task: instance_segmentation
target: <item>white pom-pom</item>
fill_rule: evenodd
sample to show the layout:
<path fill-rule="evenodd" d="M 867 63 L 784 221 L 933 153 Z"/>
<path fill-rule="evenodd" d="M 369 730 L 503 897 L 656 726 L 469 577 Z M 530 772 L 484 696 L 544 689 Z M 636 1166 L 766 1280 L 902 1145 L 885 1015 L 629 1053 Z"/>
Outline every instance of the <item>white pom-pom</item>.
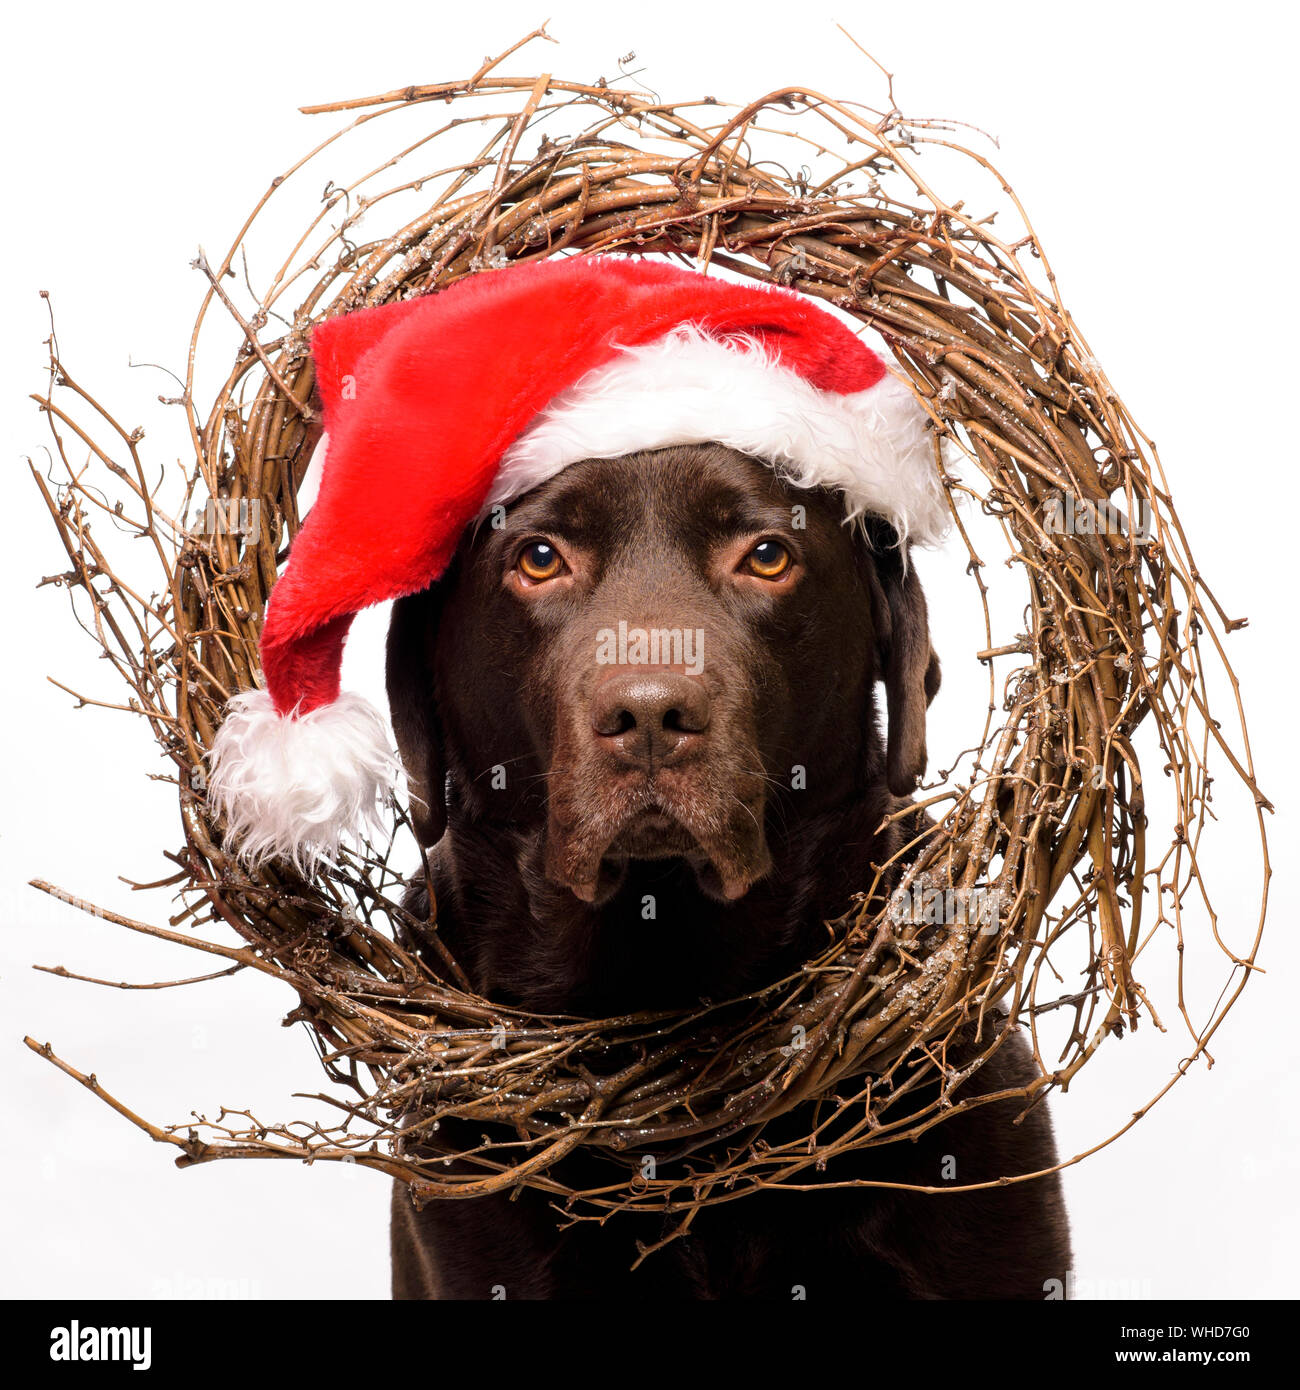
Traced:
<path fill-rule="evenodd" d="M 378 811 L 391 797 L 400 766 L 392 751 L 383 718 L 367 700 L 349 693 L 300 717 L 281 717 L 266 691 L 246 691 L 233 698 L 208 756 L 211 768 L 207 794 L 209 805 L 226 820 L 227 833 L 240 859 L 252 867 L 274 857 L 286 857 L 302 872 L 312 872 L 323 862 L 335 861 L 343 837 L 384 827 Z"/>

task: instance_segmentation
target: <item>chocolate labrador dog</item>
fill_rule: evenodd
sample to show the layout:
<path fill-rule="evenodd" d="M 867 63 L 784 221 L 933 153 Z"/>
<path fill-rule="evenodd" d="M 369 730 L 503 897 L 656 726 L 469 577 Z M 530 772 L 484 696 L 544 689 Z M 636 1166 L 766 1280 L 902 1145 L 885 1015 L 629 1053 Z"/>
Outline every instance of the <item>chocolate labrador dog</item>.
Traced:
<path fill-rule="evenodd" d="M 428 845 L 439 932 L 481 993 L 532 1010 L 598 1015 L 736 996 L 781 976 L 826 946 L 827 928 L 902 843 L 897 821 L 881 826 L 925 770 L 925 711 L 939 684 L 921 587 L 888 527 L 846 527 L 839 498 L 785 486 L 770 468 L 719 444 L 663 449 L 574 465 L 466 537 L 445 578 L 394 607 L 387 676 L 395 731 L 414 795 L 417 834 Z M 637 1239 L 655 1240 L 651 1217 L 566 1226 L 540 1191 L 414 1208 L 400 1183 L 392 1206 L 393 1288 L 396 1298 L 543 1298 L 1042 1297 L 1070 1268 L 1070 1249 L 1058 1178 L 939 1196 L 841 1185 L 822 1193 L 765 1192 L 701 1211 L 688 1232 L 633 1268 Z M 968 1184 L 1051 1167 L 1057 1159 L 1047 1111 L 998 1101 L 931 1129 L 921 1139 L 831 1161 L 825 1180 Z M 1013 1035 L 966 1084 L 976 1095 L 1023 1083 L 1034 1075 L 1025 1044 Z M 627 1176 L 584 1152 L 556 1176 L 589 1186 Z M 883 684 L 887 733 L 877 730 L 877 684 Z"/>

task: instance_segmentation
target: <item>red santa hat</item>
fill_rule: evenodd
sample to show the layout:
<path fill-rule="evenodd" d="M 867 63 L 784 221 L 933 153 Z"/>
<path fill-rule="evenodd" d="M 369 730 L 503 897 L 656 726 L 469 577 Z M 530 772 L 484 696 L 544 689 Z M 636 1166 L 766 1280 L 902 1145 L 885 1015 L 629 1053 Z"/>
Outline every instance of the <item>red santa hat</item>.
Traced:
<path fill-rule="evenodd" d="M 373 822 L 399 771 L 381 714 L 357 695 L 340 693 L 341 654 L 352 618 L 369 605 L 420 591 L 442 575 L 468 525 L 496 505 L 509 503 L 577 461 L 681 444 L 718 441 L 764 461 L 793 486 L 836 490 L 850 519 L 869 513 L 889 520 L 901 540 L 936 540 L 949 516 L 925 414 L 908 387 L 838 318 L 795 292 L 710 278 L 666 263 L 611 257 L 548 260 L 473 276 L 440 293 L 327 319 L 310 340 L 326 428 L 311 467 L 320 469 L 320 491 L 268 603 L 260 642 L 265 689 L 236 695 L 213 743 L 208 797 L 246 862 L 284 855 L 304 869 L 335 857 L 342 837 Z"/>

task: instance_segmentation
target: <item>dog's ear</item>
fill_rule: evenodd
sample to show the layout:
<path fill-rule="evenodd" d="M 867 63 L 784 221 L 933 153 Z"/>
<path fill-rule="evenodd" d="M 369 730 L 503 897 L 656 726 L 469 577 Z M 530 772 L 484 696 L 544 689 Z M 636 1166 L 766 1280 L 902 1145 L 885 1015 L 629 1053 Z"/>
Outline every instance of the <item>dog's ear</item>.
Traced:
<path fill-rule="evenodd" d="M 899 796 L 911 795 L 926 768 L 926 712 L 940 686 L 940 662 L 930 643 L 926 600 L 916 570 L 890 528 L 872 531 L 872 603 L 879 663 L 878 672 L 885 685 L 887 716 L 886 775 L 890 791 Z"/>
<path fill-rule="evenodd" d="M 391 719 L 408 785 L 411 821 L 418 841 L 425 850 L 439 841 L 446 826 L 445 767 L 435 705 L 431 654 L 438 609 L 437 585 L 430 590 L 397 600 L 393 606 L 387 642 L 386 677 Z"/>

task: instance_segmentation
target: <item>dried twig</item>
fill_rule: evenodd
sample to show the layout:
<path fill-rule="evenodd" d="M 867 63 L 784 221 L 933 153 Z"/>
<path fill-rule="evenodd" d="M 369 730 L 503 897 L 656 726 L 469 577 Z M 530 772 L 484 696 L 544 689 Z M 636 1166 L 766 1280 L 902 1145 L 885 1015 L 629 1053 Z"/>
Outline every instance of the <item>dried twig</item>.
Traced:
<path fill-rule="evenodd" d="M 146 717 L 179 783 L 184 835 L 179 917 L 228 925 L 246 944 L 232 948 L 84 907 L 109 920 L 279 977 L 295 992 L 331 1079 L 348 1092 L 337 1125 L 264 1125 L 240 1111 L 169 1129 L 148 1124 L 46 1048 L 38 1050 L 188 1162 L 256 1156 L 356 1161 L 407 1180 L 420 1202 L 532 1185 L 554 1194 L 573 1219 L 624 1210 L 684 1213 L 776 1184 L 799 1188 L 836 1153 L 905 1139 L 980 1102 L 966 1095 L 943 1061 L 958 1037 L 995 1049 L 994 1002 L 1030 1029 L 1040 1074 L 1016 1094 L 1028 1101 L 1068 1084 L 1104 1041 L 1156 1016 L 1132 964 L 1157 946 L 1223 951 L 1228 979 L 1209 1010 L 1195 1016 L 1180 984 L 1177 1006 L 1191 1040 L 1179 1076 L 1201 1055 L 1252 973 L 1267 901 L 1266 799 L 1257 787 L 1238 689 L 1219 638 L 1231 628 L 1193 561 L 1158 460 L 1059 301 L 1051 268 L 1017 201 L 984 157 L 937 135 L 953 123 L 905 120 L 890 89 L 880 112 L 795 87 L 736 108 L 708 99 L 671 105 L 624 87 L 498 75 L 493 59 L 470 78 L 308 109 L 360 114 L 275 181 L 207 282 L 179 404 L 194 447 L 191 465 L 150 483 L 132 433 L 69 378 L 52 333 L 46 409 L 62 480 L 37 477 L 71 565 L 46 581 L 67 587 L 80 621 L 127 684 L 126 701 L 90 701 Z M 912 897 L 997 890 L 1004 905 L 990 931 L 886 916 L 870 883 L 818 962 L 753 996 L 680 1014 L 588 1020 L 535 1017 L 474 996 L 452 960 L 429 961 L 402 948 L 405 881 L 389 866 L 394 845 L 372 846 L 311 882 L 280 866 L 248 875 L 227 851 L 203 801 L 203 759 L 229 694 L 255 684 L 261 612 L 298 518 L 295 494 L 315 439 L 306 331 L 321 315 L 435 291 L 468 275 L 557 253 L 661 253 L 800 288 L 882 332 L 934 422 L 936 437 L 970 461 L 962 488 L 998 517 L 1028 590 L 1029 632 L 994 635 L 979 558 L 958 521 L 984 607 L 991 712 L 968 760 L 969 776 L 925 798 L 938 827 L 910 846 L 902 883 Z M 222 279 L 246 246 L 266 204 L 366 122 L 424 110 L 429 131 L 353 182 L 336 184 L 268 284 L 244 309 Z M 1257 920 L 1244 950 L 1225 945 L 1196 857 L 1210 812 L 1211 759 L 1222 760 L 1251 795 L 1264 855 Z M 998 234 L 989 214 L 942 200 L 919 171 L 927 143 L 966 155 L 973 180 L 990 174 L 1023 226 Z M 203 417 L 196 376 L 213 304 L 232 315 L 246 341 Z M 1144 722 L 1160 739 L 1175 810 L 1154 851 L 1134 733 Z M 593 1191 L 568 1191 L 552 1173 L 557 1158 L 581 1145 L 627 1163 L 627 1180 Z M 1048 513 L 1063 500 L 1150 517 L 1149 537 L 1111 528 L 1054 529 Z M 454 131 L 478 121 L 489 131 L 480 150 L 440 174 L 420 162 Z M 149 598 L 130 584 L 118 552 L 132 534 L 148 538 L 158 567 Z M 807 1108 L 810 1129 L 795 1142 L 760 1141 L 770 1119 L 832 1092 L 846 1104 Z M 1226 672 L 1237 706 L 1231 737 L 1210 714 L 1209 686 Z M 759 139 L 819 168 L 790 176 L 779 157 L 751 153 Z M 634 1159 L 647 1151 L 691 1154 L 646 1178 Z M 932 1105 L 899 1105 L 927 1078 L 943 1083 Z M 475 1120 L 471 1149 L 446 1139 L 455 1118 Z M 194 497 L 213 500 L 201 524 L 183 522 Z M 551 140 L 557 111 L 579 133 Z M 1045 1059 L 1047 1028 L 1065 1025 Z"/>

